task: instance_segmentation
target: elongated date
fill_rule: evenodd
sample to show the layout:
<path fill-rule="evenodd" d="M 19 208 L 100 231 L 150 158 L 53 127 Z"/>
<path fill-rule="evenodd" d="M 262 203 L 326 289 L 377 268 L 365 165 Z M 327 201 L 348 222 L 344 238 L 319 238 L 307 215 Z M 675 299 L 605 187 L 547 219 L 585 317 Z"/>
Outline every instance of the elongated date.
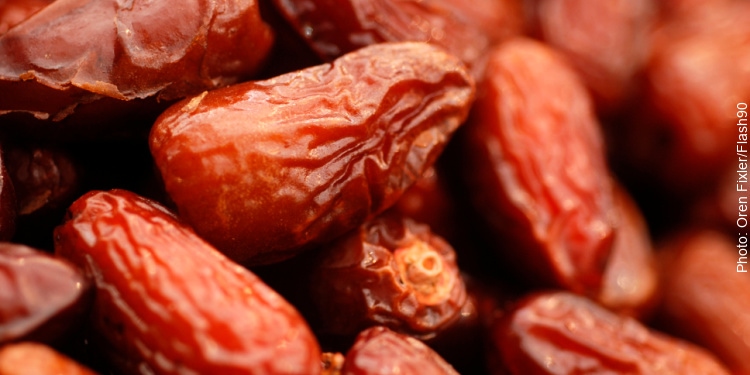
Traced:
<path fill-rule="evenodd" d="M 385 43 L 364 48 L 342 57 L 330 64 L 316 66 L 263 81 L 245 83 L 205 93 L 172 106 L 155 123 L 150 136 L 150 147 L 168 193 L 184 219 L 203 237 L 233 259 L 254 264 L 270 263 L 287 258 L 309 245 L 324 243 L 358 226 L 394 204 L 401 194 L 431 166 L 453 133 L 467 116 L 474 94 L 473 80 L 459 60 L 436 47 L 423 43 Z"/>
<path fill-rule="evenodd" d="M 692 344 L 650 330 L 632 318 L 617 315 L 587 299 L 567 292 L 537 293 L 525 298 L 502 318 L 493 330 L 493 343 L 508 372 L 514 375 L 603 373 L 622 374 L 664 374 L 727 375 L 731 373 L 711 354 Z"/>
<path fill-rule="evenodd" d="M 499 240 L 501 254 L 535 282 L 562 287 L 578 292 L 598 292 L 615 233 L 613 188 L 605 159 L 603 138 L 586 89 L 562 57 L 543 44 L 528 39 L 518 38 L 499 45 L 490 52 L 485 78 L 480 87 L 484 95 L 476 102 L 471 123 L 467 125 L 466 154 L 471 161 L 467 170 L 467 180 L 473 190 L 472 200 Z"/>
<path fill-rule="evenodd" d="M 207 374 L 317 374 L 320 370 L 320 347 L 304 320 L 292 306 L 249 271 L 230 261 L 178 221 L 161 206 L 127 191 L 115 190 L 108 192 L 94 191 L 83 196 L 70 207 L 68 219 L 55 231 L 56 252 L 70 259 L 83 268 L 96 285 L 93 319 L 94 328 L 111 346 L 113 360 L 144 373 L 169 374 L 201 373 Z"/>

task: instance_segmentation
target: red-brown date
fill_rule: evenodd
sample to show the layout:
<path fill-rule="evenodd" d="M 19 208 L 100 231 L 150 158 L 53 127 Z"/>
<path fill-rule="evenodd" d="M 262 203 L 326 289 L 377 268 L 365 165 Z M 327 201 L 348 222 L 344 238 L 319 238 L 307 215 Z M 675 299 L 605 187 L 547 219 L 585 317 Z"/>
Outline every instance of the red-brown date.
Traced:
<path fill-rule="evenodd" d="M 485 0 L 472 2 L 444 0 L 402 1 L 380 0 L 328 0 L 312 2 L 301 0 L 273 0 L 276 6 L 298 32 L 323 59 L 328 61 L 359 48 L 377 43 L 410 41 L 429 42 L 444 48 L 471 67 L 477 64 L 488 47 L 494 42 L 509 35 L 520 33 L 522 16 L 520 2 L 503 0 Z"/>
<path fill-rule="evenodd" d="M 174 105 L 159 117 L 151 132 L 150 147 L 168 193 L 182 217 L 203 237 L 233 259 L 250 264 L 272 263 L 292 256 L 305 247 L 326 242 L 356 227 L 391 206 L 433 163 L 453 133 L 466 117 L 474 95 L 474 82 L 460 61 L 437 48 L 423 43 L 392 43 L 370 46 L 343 56 L 332 63 L 316 66 L 263 81 L 249 82 L 206 93 Z"/>
<path fill-rule="evenodd" d="M 710 353 L 694 345 L 651 330 L 632 318 L 616 315 L 584 297 L 565 292 L 549 292 L 531 295 L 522 300 L 499 321 L 492 331 L 492 341 L 496 350 L 489 355 L 500 356 L 505 368 L 496 373 L 518 375 L 579 374 L 586 373 L 613 374 L 730 375 L 729 371 Z"/>
<path fill-rule="evenodd" d="M 0 344 L 27 338 L 32 338 L 37 340 L 52 341 L 62 335 L 86 311 L 88 299 L 86 294 L 89 284 L 79 269 L 66 260 L 22 245 L 7 243 L 0 243 Z"/>
<path fill-rule="evenodd" d="M 24 114 L 32 114 L 36 119 L 59 121 L 78 111 L 80 107 L 94 108 L 96 119 L 75 119 L 92 122 L 101 127 L 116 116 L 139 108 L 128 104 L 151 96 L 161 101 L 178 99 L 210 89 L 233 83 L 257 71 L 272 42 L 271 31 L 260 18 L 256 1 L 215 1 L 199 0 L 181 1 L 177 7 L 165 2 L 129 1 L 57 0 L 0 36 L 0 101 L 0 115 L 14 113 L 16 120 L 34 120 Z"/>
<path fill-rule="evenodd" d="M 4 0 L 2 4 L 0 4 L 0 36 L 16 25 L 22 22 L 44 7 L 45 7 L 55 0 Z"/>
<path fill-rule="evenodd" d="M 95 375 L 95 373 L 89 369 L 64 355 L 45 345 L 33 342 L 22 342 L 10 344 L 0 347 L 0 375 Z"/>
<path fill-rule="evenodd" d="M 659 286 L 659 277 L 654 249 L 646 222 L 636 203 L 626 190 L 618 185 L 615 189 L 615 207 L 619 216 L 617 223 L 617 233 L 612 247 L 612 251 L 603 276 L 602 286 L 599 294 L 594 297 L 596 301 L 611 310 L 638 318 L 646 317 L 652 311 L 657 298 Z"/>
<path fill-rule="evenodd" d="M 408 374 L 441 375 L 458 375 L 454 368 L 441 357 L 422 342 L 414 338 L 394 332 L 384 327 L 379 326 L 367 329 L 360 333 L 351 349 L 347 352 L 341 373 L 343 375 L 385 375 Z"/>
<path fill-rule="evenodd" d="M 602 135 L 586 89 L 562 57 L 549 47 L 531 39 L 517 38 L 501 44 L 490 52 L 484 81 L 478 85 L 478 98 L 473 109 L 472 118 L 467 125 L 464 149 L 469 161 L 465 169 L 473 203 L 496 237 L 501 255 L 529 280 L 539 284 L 563 287 L 579 293 L 598 293 L 615 232 L 613 188 L 605 158 Z"/>
<path fill-rule="evenodd" d="M 301 316 L 291 305 L 248 270 L 232 262 L 196 235 L 161 206 L 127 191 L 115 190 L 108 192 L 93 191 L 81 197 L 70 207 L 68 219 L 55 231 L 56 251 L 78 264 L 95 283 L 96 293 L 92 315 L 93 327 L 111 347 L 112 360 L 124 368 L 119 371 L 162 374 L 316 374 L 320 372 L 320 349 L 316 339 Z"/>
<path fill-rule="evenodd" d="M 721 233 L 708 230 L 686 230 L 662 243 L 660 249 L 663 284 L 661 303 L 658 310 L 658 320 L 662 327 L 675 334 L 693 341 L 711 350 L 737 373 L 750 373 L 747 355 L 750 351 L 750 314 L 750 266 L 748 266 L 747 235 L 738 243 L 733 243 L 733 239 Z"/>
<path fill-rule="evenodd" d="M 466 288 L 460 274 L 452 247 L 441 238 L 433 234 L 427 226 L 399 215 L 380 215 L 323 249 L 314 269 L 311 284 L 312 296 L 317 306 L 322 324 L 322 331 L 332 334 L 353 336 L 367 327 L 382 325 L 396 331 L 427 339 L 435 337 L 460 319 L 462 309 L 467 300 Z"/>
<path fill-rule="evenodd" d="M 646 59 L 649 46 L 649 32 L 655 20 L 656 9 L 652 0 L 628 0 L 593 2 L 583 0 L 571 1 L 535 0 L 533 9 L 535 30 L 539 38 L 566 56 L 591 92 L 601 112 L 611 112 L 624 104 L 624 100 L 635 93 L 637 86 L 636 76 L 642 69 Z"/>

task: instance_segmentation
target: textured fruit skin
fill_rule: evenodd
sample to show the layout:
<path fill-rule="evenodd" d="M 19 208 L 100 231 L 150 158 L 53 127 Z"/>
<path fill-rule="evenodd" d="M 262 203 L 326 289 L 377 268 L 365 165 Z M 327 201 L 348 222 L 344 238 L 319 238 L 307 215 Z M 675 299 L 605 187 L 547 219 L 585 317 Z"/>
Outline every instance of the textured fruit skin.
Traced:
<path fill-rule="evenodd" d="M 159 117 L 151 132 L 150 147 L 168 193 L 184 219 L 202 236 L 232 259 L 255 264 L 275 262 L 290 257 L 304 247 L 329 241 L 388 208 L 431 166 L 455 130 L 466 119 L 474 94 L 473 81 L 460 61 L 437 48 L 423 43 L 394 43 L 370 46 L 344 56 L 330 64 L 316 66 L 263 81 L 245 83 L 209 92 L 174 105 Z"/>
<path fill-rule="evenodd" d="M 40 343 L 30 342 L 21 342 L 7 345 L 0 347 L 0 375 L 95 375 L 96 373 L 91 370 L 49 347 Z"/>
<path fill-rule="evenodd" d="M 705 230 L 683 230 L 659 245 L 659 251 L 663 289 L 657 316 L 660 327 L 676 335 L 684 337 L 709 349 L 725 362 L 736 373 L 750 373 L 750 365 L 747 360 L 747 354 L 750 350 L 750 343 L 747 339 L 750 335 L 750 278 L 747 272 L 736 272 L 738 265 L 748 270 L 747 261 L 747 257 L 740 259 L 741 248 L 735 240 L 722 233 L 703 229 Z"/>
<path fill-rule="evenodd" d="M 271 31 L 260 19 L 257 3 L 251 0 L 229 1 L 183 0 L 178 6 L 160 2 L 137 1 L 124 2 L 118 1 L 64 0 L 56 1 L 0 36 L 0 92 L 13 94 L 0 96 L 0 115 L 13 112 L 28 113 L 38 119 L 61 120 L 75 112 L 77 107 L 104 98 L 117 99 L 109 102 L 119 109 L 138 98 L 155 97 L 161 100 L 173 100 L 232 83 L 256 71 L 269 49 L 273 39 Z M 99 123 L 106 117 L 107 113 L 99 113 Z"/>
<path fill-rule="evenodd" d="M 426 42 L 439 46 L 459 58 L 469 66 L 477 65 L 483 54 L 490 45 L 507 36 L 520 33 L 523 22 L 520 1 L 486 0 L 470 2 L 451 0 L 390 1 L 386 0 L 327 0 L 312 2 L 301 0 L 274 0 L 274 4 L 295 29 L 324 60 L 329 61 L 344 54 L 369 45 L 385 42 L 401 42 L 405 41 Z"/>
<path fill-rule="evenodd" d="M 466 132 L 464 149 L 469 161 L 465 172 L 473 203 L 490 227 L 503 257 L 510 260 L 514 268 L 534 283 L 566 288 L 579 293 L 596 293 L 601 285 L 602 276 L 615 234 L 613 188 L 606 163 L 602 135 L 585 88 L 563 58 L 548 47 L 531 39 L 517 38 L 499 45 L 490 52 L 485 78 L 478 86 L 478 96 Z"/>
<path fill-rule="evenodd" d="M 75 320 L 81 316 L 88 306 L 87 291 L 90 285 L 80 270 L 68 261 L 23 245 L 8 243 L 0 243 L 0 308 L 0 344 L 32 337 L 37 340 L 53 340 L 63 333 L 66 328 L 75 324 Z"/>
<path fill-rule="evenodd" d="M 22 22 L 41 9 L 50 4 L 54 0 L 5 0 L 0 6 L 0 36 L 16 25 Z"/>
<path fill-rule="evenodd" d="M 317 374 L 320 370 L 320 348 L 304 320 L 292 306 L 249 271 L 232 262 L 194 234 L 192 230 L 180 223 L 161 206 L 127 191 L 115 190 L 109 192 L 93 191 L 80 198 L 70 207 L 68 220 L 55 230 L 56 251 L 78 264 L 95 283 L 97 291 L 92 319 L 94 327 L 107 341 L 118 360 L 131 363 L 132 369 L 142 373 L 173 374 L 181 373 L 224 374 Z"/>
<path fill-rule="evenodd" d="M 567 292 L 547 292 L 533 294 L 524 298 L 497 323 L 492 332 L 492 340 L 496 351 L 491 354 L 501 358 L 507 372 L 499 371 L 498 374 L 508 373 L 514 375 L 605 373 L 628 374 L 691 374 L 731 374 L 713 355 L 696 346 L 650 330 L 634 319 L 617 315 L 587 299 Z"/>
<path fill-rule="evenodd" d="M 458 374 L 445 360 L 422 342 L 414 338 L 394 332 L 384 327 L 379 326 L 370 328 L 360 333 L 351 349 L 347 352 L 341 375 L 366 375 L 409 374 L 442 375 L 454 375 Z"/>
<path fill-rule="evenodd" d="M 354 336 L 365 328 L 377 325 L 385 326 L 392 330 L 426 339 L 435 337 L 459 320 L 467 298 L 466 287 L 461 277 L 453 248 L 440 237 L 432 233 L 429 227 L 397 214 L 378 216 L 324 248 L 316 262 L 311 284 L 311 293 L 318 309 L 324 333 Z"/>

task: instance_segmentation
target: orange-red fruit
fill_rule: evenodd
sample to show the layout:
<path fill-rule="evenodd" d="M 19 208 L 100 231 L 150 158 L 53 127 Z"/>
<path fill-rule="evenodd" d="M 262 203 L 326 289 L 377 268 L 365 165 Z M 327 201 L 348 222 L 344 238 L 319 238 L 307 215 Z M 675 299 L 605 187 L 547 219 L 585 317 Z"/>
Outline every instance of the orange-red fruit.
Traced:
<path fill-rule="evenodd" d="M 67 221 L 55 230 L 56 251 L 81 266 L 97 285 L 92 321 L 94 328 L 107 342 L 113 359 L 120 365 L 148 373 L 165 374 L 319 374 L 321 353 L 316 339 L 299 313 L 251 272 L 232 262 L 201 239 L 162 207 L 127 191 L 115 190 L 109 192 L 91 191 L 70 206 Z"/>
<path fill-rule="evenodd" d="M 159 118 L 152 129 L 150 147 L 168 192 L 183 218 L 203 237 L 234 260 L 258 264 L 275 262 L 292 256 L 307 247 L 328 242 L 388 208 L 431 166 L 455 130 L 466 119 L 474 94 L 474 82 L 460 61 L 436 47 L 423 43 L 393 43 L 373 45 L 348 54 L 333 62 L 282 75 L 265 81 L 249 82 L 206 93 L 174 105 Z"/>

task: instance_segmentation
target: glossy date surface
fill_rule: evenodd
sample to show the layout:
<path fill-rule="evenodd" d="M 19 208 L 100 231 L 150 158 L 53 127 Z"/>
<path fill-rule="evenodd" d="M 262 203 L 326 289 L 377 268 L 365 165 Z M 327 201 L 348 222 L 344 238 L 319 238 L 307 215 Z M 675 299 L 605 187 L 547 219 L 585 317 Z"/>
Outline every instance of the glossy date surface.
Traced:
<path fill-rule="evenodd" d="M 177 7 L 163 2 L 136 1 L 124 2 L 119 1 L 61 0 L 52 3 L 0 36 L 0 92 L 12 94 L 0 96 L 0 115 L 11 113 L 32 115 L 37 119 L 62 120 L 76 111 L 77 107 L 99 102 L 103 97 L 117 100 L 106 102 L 118 108 L 126 104 L 122 101 L 155 97 L 161 100 L 172 100 L 236 82 L 257 70 L 272 42 L 272 31 L 261 21 L 256 3 L 250 0 L 232 1 L 211 1 L 199 0 L 181 1 Z M 99 121 L 109 114 L 98 111 Z"/>
<path fill-rule="evenodd" d="M 110 355 L 124 368 L 120 371 L 165 374 L 205 373 L 240 374 L 317 374 L 320 370 L 320 347 L 301 315 L 287 302 L 252 273 L 229 260 L 197 236 L 161 206 L 127 191 L 114 190 L 109 192 L 95 191 L 84 195 L 70 207 L 68 220 L 56 229 L 56 252 L 78 264 L 95 283 L 96 295 L 92 315 L 92 326 L 106 341 Z"/>
<path fill-rule="evenodd" d="M 344 56 L 330 64 L 316 66 L 263 81 L 245 83 L 205 93 L 176 104 L 159 117 L 151 132 L 150 147 L 168 193 L 184 219 L 202 236 L 234 260 L 258 264 L 275 262 L 290 257 L 306 246 L 324 243 L 354 228 L 392 205 L 433 163 L 453 133 L 467 116 L 474 94 L 473 81 L 460 61 L 437 48 L 423 43 L 395 43 L 370 46 Z"/>
<path fill-rule="evenodd" d="M 581 293 L 598 292 L 615 234 L 613 190 L 604 153 L 604 141 L 586 89 L 562 57 L 546 45 L 529 39 L 518 38 L 499 45 L 490 52 L 485 78 L 478 88 L 478 99 L 466 128 L 465 149 L 469 162 L 466 172 L 466 179 L 473 192 L 471 198 L 478 211 L 489 225 L 502 256 L 534 283 L 566 288 Z"/>

